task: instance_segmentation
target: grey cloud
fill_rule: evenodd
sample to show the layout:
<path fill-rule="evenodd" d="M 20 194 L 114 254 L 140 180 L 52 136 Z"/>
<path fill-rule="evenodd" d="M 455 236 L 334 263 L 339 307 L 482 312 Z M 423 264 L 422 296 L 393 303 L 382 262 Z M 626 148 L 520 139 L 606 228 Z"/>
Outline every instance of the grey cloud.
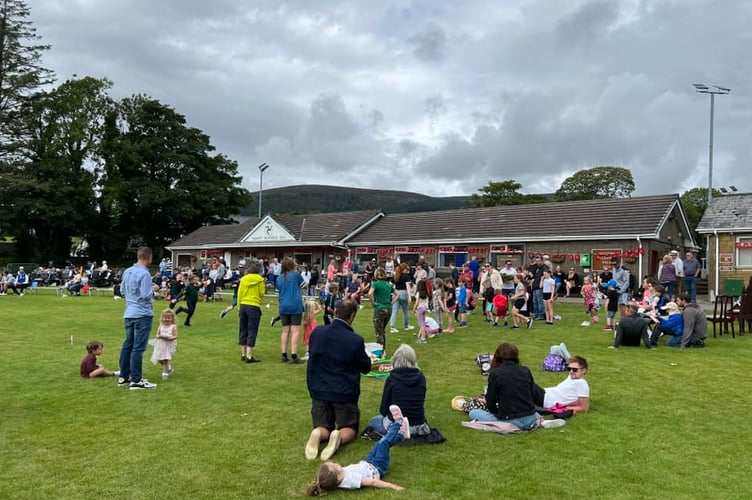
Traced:
<path fill-rule="evenodd" d="M 447 39 L 444 29 L 435 24 L 431 23 L 425 26 L 421 31 L 408 39 L 413 49 L 413 52 L 418 59 L 429 62 L 440 61 L 444 59 L 446 50 Z"/>

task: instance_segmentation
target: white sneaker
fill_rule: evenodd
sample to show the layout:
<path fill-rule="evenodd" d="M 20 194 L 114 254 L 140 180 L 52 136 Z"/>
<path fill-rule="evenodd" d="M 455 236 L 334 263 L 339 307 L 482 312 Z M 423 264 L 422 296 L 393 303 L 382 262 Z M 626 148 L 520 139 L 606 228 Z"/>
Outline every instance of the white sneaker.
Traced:
<path fill-rule="evenodd" d="M 341 443 L 341 439 L 339 430 L 333 430 L 330 434 L 328 445 L 324 449 L 321 453 L 320 457 L 322 461 L 327 461 L 335 454 L 339 447 Z"/>
<path fill-rule="evenodd" d="M 128 388 L 132 391 L 137 390 L 149 389 L 153 389 L 157 387 L 157 385 L 148 381 L 148 380 L 142 378 L 139 382 L 131 382 Z"/>
<path fill-rule="evenodd" d="M 541 427 L 546 429 L 562 427 L 566 425 L 566 421 L 563 419 L 554 419 L 552 420 L 543 420 L 541 423 Z"/>
<path fill-rule="evenodd" d="M 401 420 L 401 424 L 400 431 L 403 436 L 403 440 L 407 440 L 410 439 L 409 420 L 403 415 L 399 406 L 395 405 L 391 405 L 389 408 L 393 419 L 395 422 Z"/>
<path fill-rule="evenodd" d="M 413 330 L 414 328 L 414 326 L 413 325 L 409 325 L 404 329 L 407 330 Z"/>
<path fill-rule="evenodd" d="M 310 460 L 314 460 L 318 456 L 320 440 L 320 429 L 315 428 L 311 433 L 305 447 L 305 455 L 306 459 Z"/>
<path fill-rule="evenodd" d="M 163 372 L 162 375 L 162 380 L 167 380 L 169 376 L 169 373 Z"/>
<path fill-rule="evenodd" d="M 395 328 L 391 328 L 390 331 L 390 333 L 395 334 L 395 333 L 399 333 L 399 330 Z"/>
<path fill-rule="evenodd" d="M 120 371 L 118 370 L 114 371 L 113 372 L 113 376 L 115 376 L 119 377 L 120 375 Z"/>

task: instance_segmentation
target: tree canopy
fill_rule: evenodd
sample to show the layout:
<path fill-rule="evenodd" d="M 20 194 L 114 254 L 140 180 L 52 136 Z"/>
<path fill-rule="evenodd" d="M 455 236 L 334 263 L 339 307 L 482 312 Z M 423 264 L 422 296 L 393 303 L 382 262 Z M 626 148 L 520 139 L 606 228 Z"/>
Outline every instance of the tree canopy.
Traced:
<path fill-rule="evenodd" d="M 604 198 L 617 198 L 630 197 L 635 188 L 634 182 L 631 171 L 627 168 L 610 166 L 601 166 L 582 170 L 565 179 L 555 194 L 556 201 L 585 200 Z"/>
<path fill-rule="evenodd" d="M 473 194 L 468 202 L 469 207 L 487 207 L 507 205 L 514 205 L 538 203 L 549 201 L 545 195 L 525 194 L 520 192 L 522 185 L 518 182 L 509 178 L 508 180 L 497 182 L 491 181 L 485 186 L 477 190 L 482 194 Z"/>

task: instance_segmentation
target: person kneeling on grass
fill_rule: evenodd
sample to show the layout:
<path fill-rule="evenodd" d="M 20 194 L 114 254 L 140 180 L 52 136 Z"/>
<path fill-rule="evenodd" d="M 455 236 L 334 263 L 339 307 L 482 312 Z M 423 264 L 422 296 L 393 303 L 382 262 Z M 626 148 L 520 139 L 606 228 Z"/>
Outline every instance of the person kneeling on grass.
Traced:
<path fill-rule="evenodd" d="M 102 366 L 97 364 L 97 357 L 101 355 L 103 351 L 103 344 L 100 342 L 95 340 L 88 343 L 86 348 L 87 350 L 87 355 L 82 360 L 80 366 L 80 375 L 84 378 L 90 378 L 108 376 L 118 376 L 120 371 L 109 371 Z"/>
<path fill-rule="evenodd" d="M 614 338 L 614 344 L 608 348 L 613 349 L 619 348 L 622 345 L 639 347 L 640 339 L 642 339 L 646 348 L 652 349 L 650 338 L 650 332 L 648 326 L 648 322 L 637 314 L 637 308 L 633 305 L 628 305 L 625 309 L 625 314 L 616 326 Z"/>
<path fill-rule="evenodd" d="M 681 341 L 684 330 L 684 320 L 679 306 L 674 302 L 669 302 L 661 308 L 668 312 L 668 316 L 664 317 L 655 316 L 654 321 L 658 323 L 653 329 L 651 337 L 651 346 L 657 346 L 659 338 L 665 335 L 669 336 L 666 346 L 677 347 L 681 346 Z"/>
<path fill-rule="evenodd" d="M 365 459 L 355 464 L 343 466 L 334 462 L 328 461 L 321 465 L 316 475 L 316 480 L 305 490 L 308 496 L 323 496 L 329 491 L 339 489 L 359 489 L 363 487 L 370 487 L 390 489 L 402 491 L 403 487 L 381 480 L 386 475 L 390 462 L 390 448 L 402 440 L 410 438 L 409 423 L 402 415 L 400 408 L 393 404 L 390 409 L 394 422 L 390 425 L 386 435 L 375 444 Z"/>

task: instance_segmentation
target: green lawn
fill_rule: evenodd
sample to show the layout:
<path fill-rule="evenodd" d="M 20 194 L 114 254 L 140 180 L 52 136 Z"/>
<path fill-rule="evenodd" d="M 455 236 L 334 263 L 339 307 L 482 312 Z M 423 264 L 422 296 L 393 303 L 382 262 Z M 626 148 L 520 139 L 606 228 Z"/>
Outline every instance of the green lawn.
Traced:
<path fill-rule="evenodd" d="M 563 320 L 555 325 L 536 324 L 532 330 L 491 329 L 478 314 L 470 317 L 470 327 L 415 346 L 429 386 L 426 408 L 429 421 L 449 439 L 442 445 L 394 448 L 388 480 L 406 487 L 403 493 L 384 491 L 336 492 L 336 496 L 356 495 L 360 498 L 751 498 L 752 488 L 742 474 L 749 464 L 746 409 L 751 388 L 747 373 L 752 350 L 749 337 L 709 339 L 706 350 L 625 348 L 609 351 L 610 335 L 595 327 L 580 327 L 585 317 L 578 304 L 558 305 Z M 122 302 L 108 297 L 58 297 L 48 289 L 21 297 L 1 296 L 0 306 L 0 498 L 280 498 L 303 495 L 319 464 L 304 460 L 303 448 L 310 430 L 310 402 L 305 383 L 305 367 L 279 363 L 279 330 L 267 326 L 276 305 L 265 311 L 256 355 L 264 362 L 251 366 L 239 362 L 236 312 L 221 320 L 217 317 L 224 303 L 199 304 L 192 328 L 182 328 L 171 380 L 161 382 L 159 366 L 144 360 L 145 376 L 160 384 L 156 390 L 134 392 L 116 386 L 114 379 L 83 380 L 77 370 L 88 340 L 99 339 L 106 345 L 100 363 L 115 369 L 122 337 Z M 538 383 L 545 386 L 557 383 L 565 374 L 541 372 L 540 365 L 551 344 L 565 341 L 571 352 L 589 359 L 592 412 L 572 418 L 564 428 L 507 436 L 472 431 L 459 426 L 466 414 L 451 411 L 450 402 L 454 395 L 477 395 L 486 383 L 472 361 L 478 353 L 492 351 L 501 340 L 518 344 L 523 364 L 530 366 Z M 377 412 L 383 380 L 362 379 L 361 427 Z M 372 444 L 361 439 L 342 448 L 335 458 L 344 464 L 363 458 Z M 356 330 L 372 342 L 371 309 L 368 304 L 356 319 Z M 410 332 L 388 336 L 391 351 L 401 342 L 415 342 Z"/>

